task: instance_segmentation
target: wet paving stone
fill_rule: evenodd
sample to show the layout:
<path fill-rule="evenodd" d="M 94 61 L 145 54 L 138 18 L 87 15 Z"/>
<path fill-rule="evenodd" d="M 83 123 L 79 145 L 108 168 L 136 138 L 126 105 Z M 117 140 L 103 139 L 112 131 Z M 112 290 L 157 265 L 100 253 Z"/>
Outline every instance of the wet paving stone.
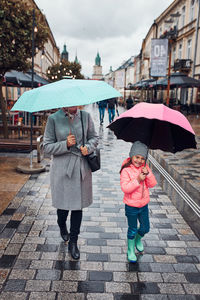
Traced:
<path fill-rule="evenodd" d="M 156 228 L 164 228 L 168 229 L 172 228 L 172 225 L 167 223 L 168 224 L 162 223 L 155 223 L 154 226 Z"/>
<path fill-rule="evenodd" d="M 4 229 L 0 234 L 0 239 L 1 239 L 10 238 L 8 239 L 12 238 L 16 230 L 15 228 L 4 228 Z"/>
<path fill-rule="evenodd" d="M 101 227 L 96 228 L 98 227 L 88 226 L 86 228 L 87 233 L 88 232 L 105 232 L 105 229 Z"/>
<path fill-rule="evenodd" d="M 11 279 L 7 281 L 5 287 L 5 291 L 11 291 L 15 292 L 14 291 L 18 292 L 20 291 L 24 291 L 26 282 L 26 280 L 18 279 Z"/>
<path fill-rule="evenodd" d="M 55 252 L 57 251 L 59 246 L 57 245 L 51 244 L 53 245 L 49 244 L 38 244 L 36 250 L 36 251 L 45 252 Z"/>
<path fill-rule="evenodd" d="M 89 280 L 94 281 L 112 281 L 113 277 L 113 273 L 112 272 L 96 271 L 90 271 L 89 274 Z"/>
<path fill-rule="evenodd" d="M 21 221 L 14 221 L 12 220 L 8 222 L 6 226 L 6 228 L 18 228 L 19 224 L 20 226 Z"/>
<path fill-rule="evenodd" d="M 99 236 L 101 239 L 119 239 L 119 234 L 111 233 L 100 233 Z"/>
<path fill-rule="evenodd" d="M 61 276 L 61 272 L 58 270 L 38 270 L 36 277 L 36 279 L 41 280 L 59 280 Z"/>
<path fill-rule="evenodd" d="M 193 283 L 200 283 L 200 278 L 199 273 L 187 273 L 185 274 L 184 274 L 186 279 L 187 279 L 188 282 Z"/>
<path fill-rule="evenodd" d="M 175 257 L 178 263 L 199 263 L 199 261 L 197 257 L 195 256 L 180 255 L 176 255 Z"/>
<path fill-rule="evenodd" d="M 109 256 L 106 254 L 102 254 L 90 253 L 92 254 L 88 254 L 87 261 L 100 261 L 107 262 L 109 260 Z"/>
<path fill-rule="evenodd" d="M 145 249 L 145 253 L 148 254 L 166 254 L 166 250 L 164 248 L 158 247 L 146 247 Z"/>
<path fill-rule="evenodd" d="M 87 245 L 100 246 L 106 246 L 107 244 L 107 243 L 106 239 L 87 239 Z"/>
<path fill-rule="evenodd" d="M 170 241 L 168 240 L 173 240 L 171 241 L 176 240 L 180 240 L 178 236 L 176 235 L 170 235 L 164 234 L 160 234 L 160 239 Z"/>
<path fill-rule="evenodd" d="M 14 268 L 19 269 L 28 269 L 31 263 L 31 260 L 27 259 L 17 259 L 15 265 L 14 263 Z"/>
<path fill-rule="evenodd" d="M 157 284 L 156 283 L 152 283 L 144 282 L 146 283 L 140 282 L 136 282 L 138 283 L 131 283 L 131 285 L 133 293 L 138 294 L 159 294 L 160 292 L 160 290 Z"/>
<path fill-rule="evenodd" d="M 140 296 L 135 294 L 130 294 L 132 295 L 128 294 L 116 294 L 118 295 L 114 295 L 114 300 L 140 300 Z"/>
<path fill-rule="evenodd" d="M 17 256 L 15 255 L 3 255 L 0 259 L 0 268 L 9 268 L 13 266 L 15 262 Z"/>
<path fill-rule="evenodd" d="M 55 261 L 54 268 L 54 269 L 61 270 L 80 270 L 80 262 L 78 261 Z"/>
<path fill-rule="evenodd" d="M 3 215 L 13 215 L 15 213 L 16 209 L 8 208 L 6 208 L 2 214 Z"/>
<path fill-rule="evenodd" d="M 33 225 L 28 225 L 20 224 L 16 231 L 19 233 L 19 232 L 24 233 L 28 233 L 30 230 L 32 226 Z"/>
<path fill-rule="evenodd" d="M 103 282 L 93 281 L 95 282 L 89 281 L 85 281 L 83 282 L 79 282 L 78 285 L 78 292 L 89 293 L 103 293 L 104 291 L 104 284 Z"/>
<path fill-rule="evenodd" d="M 128 271 L 131 272 L 152 272 L 152 268 L 151 268 L 150 264 L 146 263 L 140 263 L 136 262 L 138 263 L 129 263 L 128 266 Z"/>

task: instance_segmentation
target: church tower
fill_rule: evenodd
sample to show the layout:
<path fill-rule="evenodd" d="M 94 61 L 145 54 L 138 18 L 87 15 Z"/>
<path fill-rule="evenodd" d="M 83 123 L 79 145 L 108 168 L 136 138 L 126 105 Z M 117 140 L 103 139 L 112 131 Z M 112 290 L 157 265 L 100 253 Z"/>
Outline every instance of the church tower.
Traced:
<path fill-rule="evenodd" d="M 79 62 L 77 56 L 77 52 L 76 50 L 76 54 L 74 62 L 78 64 L 79 64 Z"/>
<path fill-rule="evenodd" d="M 93 72 L 92 79 L 101 80 L 103 77 L 102 72 L 101 59 L 98 51 L 97 54 L 97 55 L 95 59 L 95 65 L 93 67 Z"/>
<path fill-rule="evenodd" d="M 63 50 L 61 54 L 61 60 L 67 60 L 68 62 L 68 54 L 66 46 L 66 44 L 64 44 L 64 46 Z"/>

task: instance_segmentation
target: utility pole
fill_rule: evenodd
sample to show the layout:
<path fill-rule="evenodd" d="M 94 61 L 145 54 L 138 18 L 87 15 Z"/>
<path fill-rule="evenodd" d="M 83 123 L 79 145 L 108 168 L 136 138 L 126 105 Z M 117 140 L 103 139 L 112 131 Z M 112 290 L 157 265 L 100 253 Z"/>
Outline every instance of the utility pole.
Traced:
<path fill-rule="evenodd" d="M 168 78 L 167 93 L 167 97 L 166 102 L 167 106 L 169 106 L 170 96 L 170 84 L 171 68 L 171 51 L 172 41 L 170 38 L 168 41 L 169 56 L 168 71 Z"/>

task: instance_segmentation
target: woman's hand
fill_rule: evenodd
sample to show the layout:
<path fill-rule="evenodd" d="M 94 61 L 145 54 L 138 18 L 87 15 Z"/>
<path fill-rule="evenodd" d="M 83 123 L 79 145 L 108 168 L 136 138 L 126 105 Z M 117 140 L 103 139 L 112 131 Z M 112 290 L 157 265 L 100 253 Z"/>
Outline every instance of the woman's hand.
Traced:
<path fill-rule="evenodd" d="M 80 149 L 81 152 L 83 156 L 89 155 L 88 154 L 88 150 L 86 146 L 81 146 Z"/>
<path fill-rule="evenodd" d="M 67 147 L 69 148 L 74 145 L 76 144 L 76 139 L 74 135 L 70 134 L 67 136 Z"/>

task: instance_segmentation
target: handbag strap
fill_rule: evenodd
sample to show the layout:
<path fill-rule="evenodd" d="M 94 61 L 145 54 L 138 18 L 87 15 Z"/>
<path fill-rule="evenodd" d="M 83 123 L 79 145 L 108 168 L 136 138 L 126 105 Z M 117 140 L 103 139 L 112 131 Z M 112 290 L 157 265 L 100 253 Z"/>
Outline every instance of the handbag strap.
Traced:
<path fill-rule="evenodd" d="M 80 111 L 81 120 L 82 128 L 82 134 L 83 146 L 85 146 L 84 135 L 84 128 L 83 124 L 82 111 Z"/>

